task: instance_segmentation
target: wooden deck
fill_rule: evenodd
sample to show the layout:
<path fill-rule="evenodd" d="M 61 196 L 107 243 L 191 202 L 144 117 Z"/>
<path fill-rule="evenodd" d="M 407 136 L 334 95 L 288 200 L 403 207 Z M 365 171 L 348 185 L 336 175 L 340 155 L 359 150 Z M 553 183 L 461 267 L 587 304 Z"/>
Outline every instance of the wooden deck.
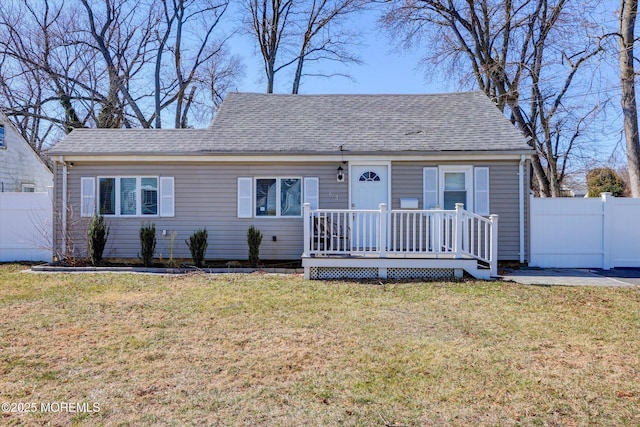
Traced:
<path fill-rule="evenodd" d="M 464 210 L 462 205 L 456 205 L 456 210 L 387 210 L 383 203 L 378 210 L 312 210 L 309 205 L 304 204 L 304 250 L 302 261 L 306 279 L 339 278 L 377 278 L 462 277 L 464 271 L 476 278 L 487 279 L 497 274 L 497 214 L 486 218 Z"/>

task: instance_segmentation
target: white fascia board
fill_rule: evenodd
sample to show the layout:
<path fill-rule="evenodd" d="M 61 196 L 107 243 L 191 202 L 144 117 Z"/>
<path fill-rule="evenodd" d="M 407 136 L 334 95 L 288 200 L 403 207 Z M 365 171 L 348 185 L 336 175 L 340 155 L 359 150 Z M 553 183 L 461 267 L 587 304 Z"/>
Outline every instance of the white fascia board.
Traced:
<path fill-rule="evenodd" d="M 350 155 L 346 156 L 338 154 L 326 154 L 274 155 L 264 154 L 260 155 L 216 154 L 170 155 L 77 155 L 69 154 L 64 156 L 66 161 L 99 162 L 128 162 L 132 163 L 147 162 L 161 163 L 168 162 L 230 162 L 234 163 L 255 162 L 289 162 L 306 163 L 344 161 L 351 162 L 366 162 L 377 161 L 381 162 L 410 161 L 468 161 L 514 160 L 519 161 L 523 152 L 508 152 L 474 153 L 468 152 L 450 153 L 422 154 L 395 154 L 391 153 L 376 155 Z M 531 154 L 527 152 L 526 157 L 530 158 Z"/>

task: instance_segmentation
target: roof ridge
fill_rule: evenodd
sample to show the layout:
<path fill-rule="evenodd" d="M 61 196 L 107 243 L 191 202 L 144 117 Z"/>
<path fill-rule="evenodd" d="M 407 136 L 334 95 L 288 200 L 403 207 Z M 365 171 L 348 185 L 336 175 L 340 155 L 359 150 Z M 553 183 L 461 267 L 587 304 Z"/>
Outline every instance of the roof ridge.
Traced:
<path fill-rule="evenodd" d="M 228 92 L 227 96 L 231 95 L 240 96 L 246 95 L 270 97 L 419 97 L 442 96 L 450 96 L 474 94 L 481 94 L 487 96 L 482 90 L 472 90 L 470 91 L 447 92 L 425 93 L 355 93 L 331 93 L 319 94 L 305 93 L 301 94 L 279 93 L 247 92 L 238 91 Z"/>

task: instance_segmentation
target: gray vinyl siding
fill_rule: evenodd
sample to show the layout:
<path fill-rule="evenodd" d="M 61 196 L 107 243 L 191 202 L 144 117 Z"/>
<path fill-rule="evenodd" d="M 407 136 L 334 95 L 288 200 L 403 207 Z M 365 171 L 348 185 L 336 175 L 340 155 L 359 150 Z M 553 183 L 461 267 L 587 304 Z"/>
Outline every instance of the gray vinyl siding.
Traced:
<path fill-rule="evenodd" d="M 138 164 L 132 163 L 106 164 L 75 162 L 74 167 L 68 169 L 68 199 L 71 207 L 68 212 L 69 248 L 75 256 L 86 256 L 86 234 L 90 218 L 80 218 L 80 177 L 117 176 L 174 176 L 175 190 L 175 217 L 142 217 L 132 218 L 106 217 L 111 230 L 105 252 L 107 258 L 137 258 L 139 251 L 139 229 L 144 222 L 154 222 L 158 233 L 156 255 L 167 259 L 170 246 L 170 234 L 175 231 L 174 258 L 191 258 L 185 240 L 197 229 L 206 227 L 209 233 L 209 243 L 206 259 L 246 259 L 248 250 L 246 240 L 246 231 L 252 224 L 261 230 L 264 236 L 260 254 L 263 259 L 299 259 L 303 250 L 302 233 L 302 218 L 237 218 L 237 177 L 319 177 L 319 207 L 325 209 L 347 209 L 349 205 L 349 175 L 342 184 L 336 181 L 337 162 L 310 163 L 187 163 Z M 402 196 L 419 198 L 419 207 L 422 208 L 423 186 L 423 167 L 450 164 L 467 164 L 490 167 L 490 212 L 499 215 L 499 260 L 519 260 L 518 161 L 477 162 L 469 163 L 458 162 L 392 162 L 391 207 L 398 210 Z M 55 180 L 56 193 L 54 214 L 57 248 L 62 246 L 60 221 L 62 201 L 62 167 L 58 165 Z M 527 213 L 529 198 L 525 196 L 525 208 Z M 167 237 L 162 237 L 162 230 L 167 230 Z M 524 191 L 529 189 L 528 176 Z M 526 238 L 528 243 L 528 230 L 525 226 Z"/>
<path fill-rule="evenodd" d="M 80 177 L 99 176 L 174 176 L 175 217 L 138 217 L 134 218 L 106 217 L 111 230 L 104 256 L 110 258 L 136 258 L 139 252 L 139 229 L 143 223 L 152 222 L 156 224 L 157 236 L 156 255 L 167 259 L 170 247 L 170 234 L 175 231 L 174 258 L 191 258 L 185 240 L 197 229 L 206 227 L 209 234 L 209 242 L 206 259 L 246 259 L 248 251 L 246 234 L 249 227 L 254 224 L 264 235 L 260 254 L 262 259 L 299 259 L 303 251 L 302 232 L 302 218 L 237 218 L 237 177 L 319 177 L 320 208 L 348 208 L 348 182 L 336 183 L 337 163 L 307 164 L 223 164 L 198 163 L 180 164 L 80 164 L 76 163 L 69 171 L 68 182 L 68 196 L 73 212 L 80 213 Z M 69 219 L 76 256 L 86 256 L 86 234 L 89 218 L 80 218 L 78 214 Z M 167 230 L 166 238 L 162 236 L 162 230 Z M 57 189 L 62 187 L 59 179 Z"/>
<path fill-rule="evenodd" d="M 498 237 L 499 259 L 513 261 L 519 259 L 519 208 L 518 197 L 519 193 L 518 178 L 518 161 L 474 162 L 465 163 L 460 161 L 454 162 L 392 162 L 392 209 L 400 209 L 400 198 L 407 197 L 418 198 L 420 210 L 423 206 L 423 168 L 429 166 L 462 165 L 485 166 L 489 168 L 490 213 L 499 215 Z M 527 211 L 529 185 L 527 180 L 525 184 L 525 215 Z M 528 231 L 525 225 L 525 242 L 527 242 L 528 236 Z M 525 250 L 529 246 L 525 243 Z"/>

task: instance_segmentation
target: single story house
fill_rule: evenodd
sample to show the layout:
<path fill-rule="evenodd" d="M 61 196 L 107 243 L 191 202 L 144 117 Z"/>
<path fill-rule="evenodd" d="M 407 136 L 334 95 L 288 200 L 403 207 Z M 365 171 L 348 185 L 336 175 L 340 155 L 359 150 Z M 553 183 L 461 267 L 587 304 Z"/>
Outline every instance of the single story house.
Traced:
<path fill-rule="evenodd" d="M 167 258 L 171 236 L 175 236 L 174 257 L 190 257 L 185 241 L 198 228 L 206 227 L 210 234 L 206 259 L 247 259 L 248 250 L 246 232 L 254 224 L 265 236 L 260 251 L 261 259 L 282 260 L 302 259 L 307 277 L 419 277 L 435 269 L 458 272 L 464 269 L 481 278 L 494 274 L 498 260 L 527 262 L 527 213 L 530 148 L 521 134 L 482 92 L 424 95 L 296 95 L 229 93 L 209 129 L 76 129 L 49 152 L 55 163 L 55 234 L 58 251 L 86 257 L 86 233 L 90 217 L 96 211 L 104 215 L 112 229 L 104 256 L 115 258 L 135 258 L 139 252 L 138 230 L 143 223 L 154 222 L 158 231 L 157 254 Z"/>
<path fill-rule="evenodd" d="M 53 173 L 10 121 L 6 115 L 0 112 L 0 192 L 47 192 L 53 184 Z"/>

